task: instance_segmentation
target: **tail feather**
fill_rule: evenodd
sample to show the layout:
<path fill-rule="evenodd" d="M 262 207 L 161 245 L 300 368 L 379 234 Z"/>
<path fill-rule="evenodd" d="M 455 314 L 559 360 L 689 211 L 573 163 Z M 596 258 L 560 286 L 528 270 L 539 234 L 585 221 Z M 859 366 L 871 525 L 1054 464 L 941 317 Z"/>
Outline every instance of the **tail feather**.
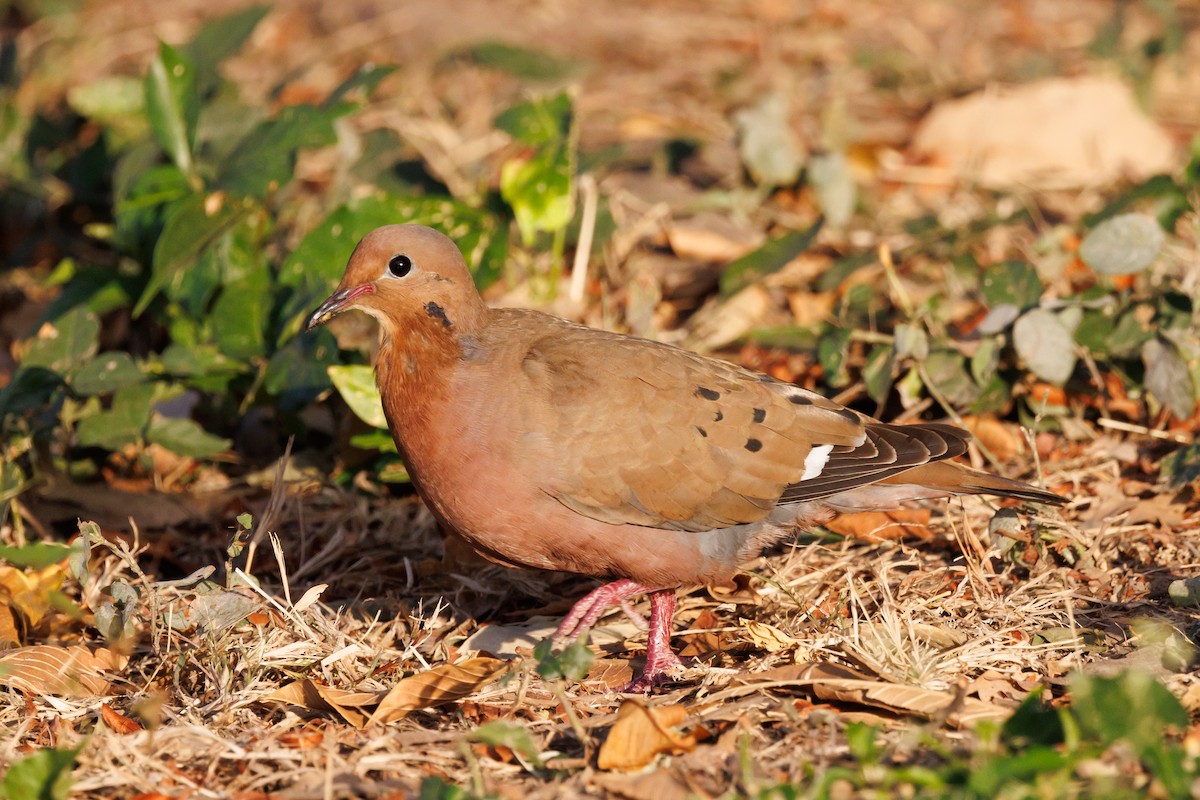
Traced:
<path fill-rule="evenodd" d="M 1040 489 L 1026 483 L 973 469 L 955 462 L 939 461 L 922 465 L 885 479 L 879 483 L 902 485 L 917 485 L 933 491 L 949 494 L 982 494 L 1016 498 L 1028 501 L 1056 505 L 1064 505 L 1067 499 L 1055 493 Z"/>

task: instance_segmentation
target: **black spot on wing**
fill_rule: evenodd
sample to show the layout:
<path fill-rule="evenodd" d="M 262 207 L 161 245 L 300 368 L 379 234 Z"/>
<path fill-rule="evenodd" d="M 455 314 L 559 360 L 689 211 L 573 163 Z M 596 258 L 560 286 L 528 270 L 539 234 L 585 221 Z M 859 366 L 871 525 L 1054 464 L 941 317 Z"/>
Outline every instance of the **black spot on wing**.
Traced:
<path fill-rule="evenodd" d="M 706 400 L 715 401 L 719 399 L 721 393 L 703 386 L 698 386 L 696 394 Z"/>
<path fill-rule="evenodd" d="M 698 431 L 701 436 L 707 438 L 708 434 L 706 430 L 702 427 L 696 426 L 696 430 Z"/>
<path fill-rule="evenodd" d="M 754 452 L 760 451 L 763 445 L 760 440 L 753 438 L 748 438 L 744 446 L 747 451 Z"/>
<path fill-rule="evenodd" d="M 723 420 L 724 416 L 723 412 L 718 409 L 714 415 L 714 421 L 719 422 Z"/>
<path fill-rule="evenodd" d="M 765 409 L 757 408 L 753 408 L 753 421 L 756 423 L 762 423 L 765 421 L 766 413 Z"/>
<path fill-rule="evenodd" d="M 813 401 L 809 398 L 803 395 L 797 394 L 789 395 L 790 402 L 797 405 L 811 405 Z"/>
<path fill-rule="evenodd" d="M 849 409 L 843 408 L 839 408 L 836 413 L 851 422 L 858 424 L 860 423 L 860 419 L 857 414 Z"/>

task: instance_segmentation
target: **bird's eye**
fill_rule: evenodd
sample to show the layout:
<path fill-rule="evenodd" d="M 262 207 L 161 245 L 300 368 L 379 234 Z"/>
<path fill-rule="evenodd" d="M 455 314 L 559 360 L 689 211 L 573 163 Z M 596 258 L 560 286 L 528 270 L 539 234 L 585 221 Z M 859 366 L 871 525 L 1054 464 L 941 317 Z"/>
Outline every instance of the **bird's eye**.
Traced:
<path fill-rule="evenodd" d="M 396 254 L 388 261 L 388 270 L 391 275 L 398 278 L 406 276 L 410 271 L 413 265 L 411 260 L 407 255 L 401 254 Z"/>

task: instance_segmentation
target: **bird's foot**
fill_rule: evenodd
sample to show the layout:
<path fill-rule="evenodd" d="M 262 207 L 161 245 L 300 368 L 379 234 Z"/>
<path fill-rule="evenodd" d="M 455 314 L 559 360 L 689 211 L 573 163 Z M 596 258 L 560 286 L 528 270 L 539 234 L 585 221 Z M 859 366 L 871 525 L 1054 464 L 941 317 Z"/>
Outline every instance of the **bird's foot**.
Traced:
<path fill-rule="evenodd" d="M 657 685 L 667 680 L 670 673 L 678 673 L 684 671 L 684 665 L 670 647 L 671 628 L 676 602 L 675 590 L 661 590 L 650 593 L 651 606 L 645 668 L 641 674 L 619 691 L 626 693 L 647 693 Z"/>
<path fill-rule="evenodd" d="M 620 604 L 627 614 L 632 611 L 631 618 L 640 616 L 628 606 L 628 600 L 633 596 L 654 591 L 653 587 L 648 587 L 628 579 L 623 579 L 602 586 L 594 590 L 578 601 L 564 618 L 554 635 L 554 641 L 569 644 L 594 625 L 610 606 Z"/>

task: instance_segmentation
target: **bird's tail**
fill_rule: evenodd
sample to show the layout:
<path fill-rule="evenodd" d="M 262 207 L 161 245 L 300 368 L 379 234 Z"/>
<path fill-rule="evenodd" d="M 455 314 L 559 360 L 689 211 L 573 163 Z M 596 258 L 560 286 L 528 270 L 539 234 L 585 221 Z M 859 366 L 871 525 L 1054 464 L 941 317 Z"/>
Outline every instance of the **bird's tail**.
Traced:
<path fill-rule="evenodd" d="M 915 485 L 932 491 L 950 495 L 971 494 L 981 494 L 1015 498 L 1028 501 L 1056 505 L 1064 505 L 1067 499 L 1055 493 L 1043 490 L 1023 482 L 976 470 L 956 462 L 936 461 L 919 466 L 888 478 L 879 483 L 898 485 Z"/>

